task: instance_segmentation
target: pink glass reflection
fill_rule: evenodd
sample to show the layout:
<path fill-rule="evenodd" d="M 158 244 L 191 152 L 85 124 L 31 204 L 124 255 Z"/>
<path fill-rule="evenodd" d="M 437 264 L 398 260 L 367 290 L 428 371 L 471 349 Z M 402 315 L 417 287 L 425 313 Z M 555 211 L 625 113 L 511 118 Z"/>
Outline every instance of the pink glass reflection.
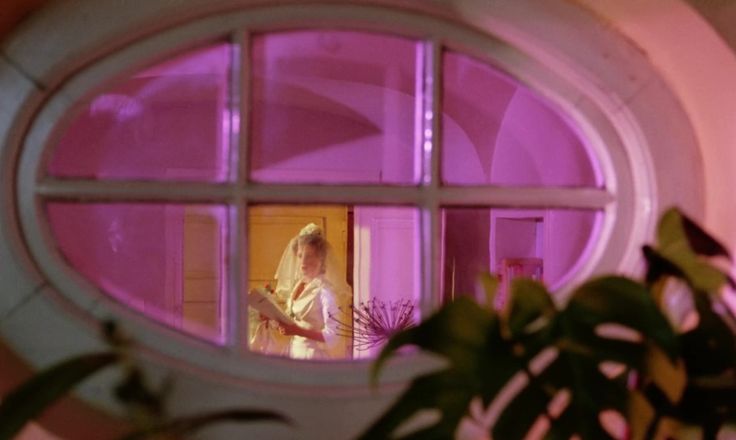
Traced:
<path fill-rule="evenodd" d="M 447 51 L 443 56 L 442 178 L 444 183 L 456 185 L 549 186 L 585 187 L 600 187 L 604 183 L 597 163 L 578 134 L 561 115 L 527 88 L 503 75 L 490 66 L 467 56 Z"/>
<path fill-rule="evenodd" d="M 547 210 L 455 208 L 443 210 L 444 247 L 443 252 L 443 296 L 446 301 L 461 295 L 474 295 L 478 301 L 484 301 L 483 293 L 478 291 L 476 282 L 479 272 L 489 271 L 500 276 L 502 293 L 498 299 L 502 301 L 512 279 L 518 277 L 532 278 L 541 281 L 553 291 L 571 278 L 579 269 L 597 238 L 602 217 L 601 212 L 585 210 Z"/>
<path fill-rule="evenodd" d="M 410 184 L 417 183 L 420 165 L 414 150 L 414 120 L 417 46 L 416 42 L 391 36 L 344 31 L 304 31 L 262 35 L 254 38 L 252 50 L 253 73 L 251 179 L 261 182 L 375 183 Z"/>
<path fill-rule="evenodd" d="M 324 335 L 325 343 L 301 340 L 280 334 L 276 322 L 259 316 L 260 307 L 251 306 L 250 349 L 264 354 L 316 360 L 369 358 L 376 355 L 385 342 L 387 336 L 399 326 L 418 322 L 420 289 L 419 274 L 419 231 L 418 212 L 415 208 L 362 206 L 335 206 L 323 207 L 314 205 L 286 206 L 265 205 L 252 208 L 249 217 L 249 289 L 258 289 L 270 285 L 270 292 L 265 292 L 287 315 L 296 317 L 300 326 L 318 329 Z M 292 247 L 294 238 L 307 233 L 317 227 L 331 248 L 324 257 L 321 274 L 303 288 L 300 284 L 307 276 L 301 266 L 289 269 L 287 261 L 298 257 L 299 250 Z"/>
<path fill-rule="evenodd" d="M 420 250 L 419 210 L 413 208 L 393 207 L 375 207 L 361 206 L 355 208 L 354 238 L 354 253 L 355 283 L 354 306 L 369 314 L 371 321 L 379 323 L 389 321 L 395 322 L 400 316 L 410 314 L 412 322 L 419 322 L 420 277 Z M 356 344 L 355 357 L 362 358 L 377 356 L 384 343 L 382 343 L 360 349 L 361 336 L 355 335 Z M 407 311 L 407 304 L 413 309 Z"/>
<path fill-rule="evenodd" d="M 59 177 L 114 179 L 178 180 L 221 181 L 227 180 L 231 114 L 228 101 L 231 44 L 219 44 L 213 46 L 188 52 L 118 80 L 107 89 L 95 95 L 64 131 L 50 159 L 47 173 Z"/>
<path fill-rule="evenodd" d="M 94 285 L 119 301 L 153 319 L 198 337 L 217 343 L 224 343 L 225 295 L 226 278 L 224 260 L 225 256 L 226 210 L 222 207 L 199 205 L 111 204 L 84 204 L 55 202 L 47 205 L 51 229 L 61 252 L 70 265 Z"/>

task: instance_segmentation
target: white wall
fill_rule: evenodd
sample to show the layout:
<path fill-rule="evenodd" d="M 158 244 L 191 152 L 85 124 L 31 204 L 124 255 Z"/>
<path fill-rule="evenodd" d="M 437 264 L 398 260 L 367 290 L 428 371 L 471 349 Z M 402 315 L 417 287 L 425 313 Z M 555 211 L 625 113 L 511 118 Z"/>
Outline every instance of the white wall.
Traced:
<path fill-rule="evenodd" d="M 707 22 L 684 2 L 676 0 L 585 0 L 580 3 L 605 18 L 644 52 L 674 92 L 687 113 L 695 132 L 703 159 L 705 180 L 706 209 L 704 215 L 705 225 L 732 249 L 736 249 L 736 197 L 733 190 L 736 184 L 736 58 L 734 52 Z M 671 178 L 674 186 L 678 177 L 674 174 Z M 701 2 L 703 7 L 707 7 L 706 2 Z"/>

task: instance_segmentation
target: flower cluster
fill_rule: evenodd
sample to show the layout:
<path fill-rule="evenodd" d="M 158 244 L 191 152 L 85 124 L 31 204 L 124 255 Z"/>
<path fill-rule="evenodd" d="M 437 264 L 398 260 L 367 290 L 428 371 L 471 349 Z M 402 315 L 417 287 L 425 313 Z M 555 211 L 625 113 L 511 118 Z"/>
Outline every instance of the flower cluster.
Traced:
<path fill-rule="evenodd" d="M 408 300 L 384 301 L 374 298 L 355 306 L 349 305 L 350 312 L 340 308 L 346 318 L 340 319 L 330 314 L 330 318 L 337 324 L 337 335 L 353 339 L 354 346 L 357 350 L 364 351 L 379 345 L 383 343 L 396 333 L 414 326 L 414 304 Z"/>

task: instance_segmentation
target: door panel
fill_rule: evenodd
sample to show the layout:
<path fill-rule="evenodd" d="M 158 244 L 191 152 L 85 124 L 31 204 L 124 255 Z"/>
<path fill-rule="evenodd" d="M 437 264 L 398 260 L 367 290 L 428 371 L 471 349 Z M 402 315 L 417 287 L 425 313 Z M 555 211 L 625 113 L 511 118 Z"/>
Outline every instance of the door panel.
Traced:
<path fill-rule="evenodd" d="M 195 208 L 187 208 L 184 213 L 183 234 L 182 282 L 181 304 L 182 322 L 185 329 L 198 333 L 204 331 L 221 335 L 224 327 L 222 321 L 224 314 L 223 306 L 224 288 L 225 284 L 223 274 L 224 255 L 223 250 L 223 230 L 217 217 L 209 212 Z"/>

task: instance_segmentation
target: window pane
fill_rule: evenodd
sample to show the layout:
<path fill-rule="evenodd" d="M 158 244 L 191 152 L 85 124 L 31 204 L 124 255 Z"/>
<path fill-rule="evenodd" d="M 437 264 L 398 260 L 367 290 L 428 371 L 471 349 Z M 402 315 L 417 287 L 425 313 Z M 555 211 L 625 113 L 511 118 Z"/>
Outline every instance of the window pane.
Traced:
<path fill-rule="evenodd" d="M 220 343 L 224 342 L 225 292 L 226 285 L 225 264 L 226 208 L 202 205 L 110 204 L 55 203 L 46 205 L 51 227 L 59 249 L 71 266 L 92 283 L 117 300 L 153 319 L 201 338 Z"/>
<path fill-rule="evenodd" d="M 303 31 L 262 35 L 254 38 L 252 48 L 253 80 L 251 156 L 251 179 L 260 182 L 296 182 L 412 184 L 418 181 L 419 165 L 414 146 L 414 122 L 417 43 L 410 40 L 383 35 L 336 31 Z"/>
<path fill-rule="evenodd" d="M 601 211 L 579 210 L 537 210 L 486 208 L 454 208 L 443 210 L 443 229 L 444 239 L 443 262 L 444 267 L 443 282 L 444 299 L 449 300 L 459 295 L 475 295 L 479 301 L 484 301 L 483 293 L 476 290 L 477 275 L 484 270 L 500 276 L 502 281 L 502 293 L 513 278 L 524 276 L 541 280 L 552 290 L 556 289 L 577 271 L 597 238 L 602 215 Z"/>
<path fill-rule="evenodd" d="M 259 205 L 249 210 L 249 289 L 258 289 L 277 303 L 277 308 L 302 326 L 316 329 L 326 342 L 298 336 L 283 336 L 274 320 L 261 319 L 257 310 L 263 310 L 254 304 L 262 298 L 249 296 L 251 314 L 250 349 L 262 353 L 304 359 L 335 359 L 372 357 L 376 355 L 389 335 L 398 328 L 418 320 L 418 302 L 420 293 L 418 239 L 418 209 L 400 207 L 291 205 Z M 322 246 L 326 241 L 328 251 L 322 251 Z M 309 260 L 310 255 L 316 255 L 317 259 Z M 265 291 L 261 288 L 267 285 L 271 287 Z"/>
<path fill-rule="evenodd" d="M 230 117 L 228 98 L 228 87 L 231 49 L 229 44 L 219 44 L 208 48 L 191 51 L 119 80 L 107 89 L 93 97 L 66 129 L 52 154 L 48 168 L 48 174 L 59 177 L 114 179 L 180 180 L 223 181 L 227 178 L 228 168 Z"/>
<path fill-rule="evenodd" d="M 470 185 L 491 184 L 505 186 L 575 186 L 600 187 L 603 183 L 596 161 L 576 132 L 561 115 L 527 88 L 503 75 L 490 66 L 467 56 L 447 51 L 443 57 L 442 179 L 445 184 Z"/>

